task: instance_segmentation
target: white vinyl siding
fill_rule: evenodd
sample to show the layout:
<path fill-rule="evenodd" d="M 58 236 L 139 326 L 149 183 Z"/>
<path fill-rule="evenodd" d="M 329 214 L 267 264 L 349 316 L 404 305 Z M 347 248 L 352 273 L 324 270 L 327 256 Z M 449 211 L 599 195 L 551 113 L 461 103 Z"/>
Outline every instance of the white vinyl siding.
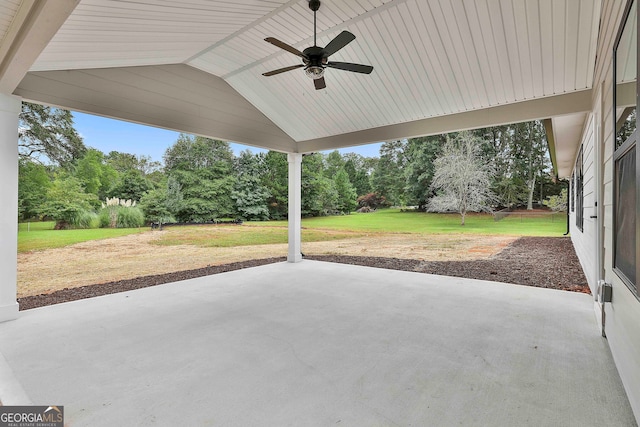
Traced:
<path fill-rule="evenodd" d="M 575 206 L 575 211 L 571 213 L 570 227 L 571 236 L 576 252 L 579 258 L 592 293 L 595 294 L 598 279 L 596 276 L 596 241 L 597 243 L 596 233 L 597 219 L 591 217 L 596 215 L 595 194 L 596 178 L 594 174 L 595 169 L 594 164 L 594 143 L 595 139 L 594 130 L 595 126 L 593 113 L 586 123 L 583 133 L 582 148 L 583 190 L 583 230 L 581 231 L 576 224 L 576 218 L 580 204 L 574 200 Z M 575 198 L 579 197 L 579 191 L 573 191 Z"/>
<path fill-rule="evenodd" d="M 640 303 L 613 270 L 613 213 L 614 171 L 613 153 L 614 148 L 613 111 L 613 94 L 612 53 L 616 35 L 626 4 L 626 0 L 608 0 L 603 2 L 601 31 L 594 88 L 602 84 L 602 109 L 603 151 L 604 223 L 605 227 L 604 242 L 604 254 L 605 280 L 613 285 L 613 303 L 606 304 L 605 313 L 607 338 L 617 367 L 636 417 L 640 420 Z"/>

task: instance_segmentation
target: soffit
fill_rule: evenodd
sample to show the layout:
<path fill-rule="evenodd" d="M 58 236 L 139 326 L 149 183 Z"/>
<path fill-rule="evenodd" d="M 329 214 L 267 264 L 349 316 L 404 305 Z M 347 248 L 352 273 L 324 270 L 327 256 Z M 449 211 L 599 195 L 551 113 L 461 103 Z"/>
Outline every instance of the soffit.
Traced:
<path fill-rule="evenodd" d="M 569 177 L 572 172 L 577 152 L 577 147 L 579 147 L 588 113 L 579 113 L 562 116 L 552 118 L 553 136 L 555 140 L 555 147 L 558 177 L 563 178 Z"/>

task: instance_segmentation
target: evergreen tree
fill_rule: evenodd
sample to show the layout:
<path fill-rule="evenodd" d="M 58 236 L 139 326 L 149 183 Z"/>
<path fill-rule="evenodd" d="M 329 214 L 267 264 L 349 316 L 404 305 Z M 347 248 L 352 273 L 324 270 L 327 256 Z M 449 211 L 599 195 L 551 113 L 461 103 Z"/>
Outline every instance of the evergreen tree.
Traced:
<path fill-rule="evenodd" d="M 335 150 L 326 155 L 325 160 L 324 174 L 326 178 L 333 180 L 336 176 L 338 172 L 344 168 L 345 162 L 338 150 Z"/>
<path fill-rule="evenodd" d="M 272 151 L 268 151 L 264 157 L 263 166 L 264 164 L 264 170 L 262 174 L 262 185 L 266 188 L 269 193 L 267 200 L 267 205 L 270 219 L 286 219 L 288 212 L 288 164 L 287 155 L 283 153 Z"/>
<path fill-rule="evenodd" d="M 354 187 L 358 196 L 366 195 L 371 192 L 370 174 L 372 170 L 371 166 L 372 160 L 356 153 L 348 153 L 343 156 L 346 161 L 345 162 L 344 168 L 348 175 L 350 181 Z"/>
<path fill-rule="evenodd" d="M 434 162 L 441 150 L 442 145 L 446 142 L 446 138 L 443 134 L 437 136 L 433 136 L 409 139 L 405 148 L 406 166 L 404 172 L 406 182 L 405 189 L 408 204 L 418 206 L 420 210 L 426 209 L 427 200 L 431 195 L 429 190 L 432 180 L 434 172 Z"/>
<path fill-rule="evenodd" d="M 335 176 L 334 184 L 337 195 L 337 203 L 336 208 L 339 212 L 346 213 L 352 212 L 357 207 L 357 194 L 355 189 L 349 179 L 347 172 L 342 167 Z"/>
<path fill-rule="evenodd" d="M 404 151 L 406 143 L 403 141 L 392 141 L 383 143 L 380 149 L 380 157 L 372 177 L 372 183 L 373 189 L 378 195 L 383 197 L 392 205 L 399 206 L 404 205 L 406 201 L 404 189 L 405 185 L 404 169 L 405 161 Z"/>
<path fill-rule="evenodd" d="M 181 134 L 175 144 L 167 150 L 164 157 L 166 170 L 169 176 L 175 178 L 180 185 L 183 198 L 180 209 L 177 213 L 177 220 L 185 222 L 200 222 L 235 215 L 235 205 L 231 197 L 236 178 L 233 173 L 233 154 L 228 143 L 198 136 L 194 137 Z"/>
<path fill-rule="evenodd" d="M 318 153 L 303 156 L 302 167 L 302 204 L 301 208 L 303 216 L 317 216 L 330 214 L 337 210 L 338 199 L 338 195 L 333 182 L 325 177 L 324 173 L 323 158 L 322 154 Z"/>
<path fill-rule="evenodd" d="M 264 155 L 253 155 L 250 151 L 246 150 L 241 152 L 239 157 L 236 160 L 236 165 L 235 170 L 237 179 L 232 197 L 236 204 L 236 208 L 240 217 L 246 220 L 267 220 L 269 217 L 269 210 L 267 206 L 267 201 L 270 195 L 269 191 L 263 184 L 260 176 L 264 168 Z"/>
<path fill-rule="evenodd" d="M 181 185 L 175 177 L 169 176 L 166 182 L 166 197 L 165 204 L 167 209 L 171 216 L 176 217 L 181 208 L 182 203 L 184 198 Z"/>

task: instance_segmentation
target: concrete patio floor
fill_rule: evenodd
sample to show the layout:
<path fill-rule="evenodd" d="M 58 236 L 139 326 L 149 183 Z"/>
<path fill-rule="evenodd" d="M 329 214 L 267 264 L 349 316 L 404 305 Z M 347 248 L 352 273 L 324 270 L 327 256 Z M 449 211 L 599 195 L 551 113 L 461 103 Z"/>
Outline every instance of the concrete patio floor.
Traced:
<path fill-rule="evenodd" d="M 298 264 L 280 263 L 22 312 L 18 320 L 0 324 L 0 400 L 8 404 L 63 405 L 68 426 L 201 426 L 446 426 L 457 425 L 498 426 L 635 426 L 635 421 L 605 340 L 599 336 L 590 295 L 512 285 L 304 260 Z"/>

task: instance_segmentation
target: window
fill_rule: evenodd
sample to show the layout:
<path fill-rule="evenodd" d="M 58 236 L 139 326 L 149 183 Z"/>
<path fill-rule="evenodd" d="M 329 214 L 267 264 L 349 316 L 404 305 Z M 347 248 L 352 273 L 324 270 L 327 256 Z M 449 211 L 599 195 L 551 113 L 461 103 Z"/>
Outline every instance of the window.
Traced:
<path fill-rule="evenodd" d="M 571 212 L 575 212 L 575 172 L 574 172 L 571 177 L 570 186 L 570 200 Z"/>
<path fill-rule="evenodd" d="M 616 155 L 615 166 L 616 199 L 615 218 L 616 225 L 615 234 L 615 259 L 614 266 L 620 275 L 630 284 L 636 284 L 636 272 L 635 268 L 636 260 L 635 234 L 636 220 L 635 210 L 636 200 L 636 149 L 635 139 L 625 152 Z"/>
<path fill-rule="evenodd" d="M 583 178 L 583 147 L 581 146 L 576 160 L 575 171 L 575 203 L 576 221 L 576 225 L 581 232 L 585 231 L 584 230 L 584 207 Z"/>
<path fill-rule="evenodd" d="M 638 297 L 640 294 L 637 281 L 637 243 L 636 236 L 638 209 L 637 185 L 640 177 L 636 166 L 638 153 L 636 148 L 637 136 L 636 124 L 637 98 L 637 60 L 638 56 L 637 6 L 635 1 L 629 1 L 625 10 L 624 18 L 616 39 L 614 54 L 614 74 L 615 78 L 614 103 L 614 123 L 615 127 L 614 160 L 614 243 L 613 264 L 614 270 L 632 292 Z"/>

